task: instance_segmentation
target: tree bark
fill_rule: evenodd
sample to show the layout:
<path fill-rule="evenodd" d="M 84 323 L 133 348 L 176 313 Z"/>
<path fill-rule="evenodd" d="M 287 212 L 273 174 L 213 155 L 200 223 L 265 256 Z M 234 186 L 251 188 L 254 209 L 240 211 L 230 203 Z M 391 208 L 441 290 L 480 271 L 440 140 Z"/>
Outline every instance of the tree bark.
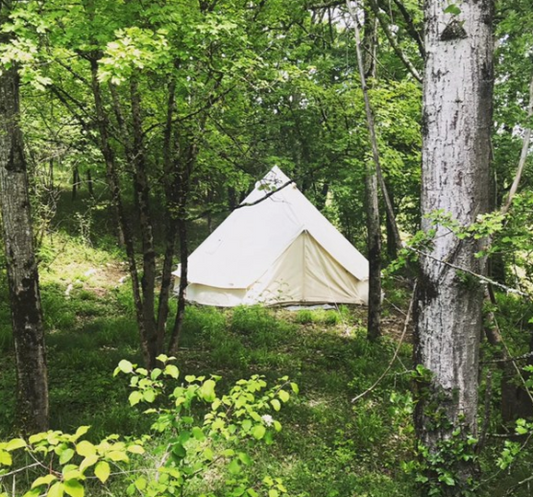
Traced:
<path fill-rule="evenodd" d="M 156 363 L 155 359 L 163 350 L 158 350 L 155 315 L 155 288 L 156 266 L 155 262 L 156 256 L 153 237 L 153 223 L 149 205 L 150 187 L 146 169 L 146 161 L 144 148 L 140 96 L 136 79 L 133 77 L 130 84 L 131 107 L 133 130 L 133 147 L 129 159 L 132 163 L 134 171 L 133 185 L 141 235 L 143 262 L 143 271 L 141 281 L 143 300 L 143 314 L 145 334 L 147 339 L 150 358 L 149 368 L 155 367 Z"/>
<path fill-rule="evenodd" d="M 17 423 L 22 430 L 28 432 L 44 431 L 48 425 L 48 394 L 47 371 L 42 314 L 38 277 L 38 272 L 35 256 L 26 161 L 23 148 L 23 139 L 19 123 L 20 116 L 19 97 L 19 77 L 15 66 L 8 69 L 3 68 L 0 78 L 0 184 L 3 231 L 15 350 L 17 375 Z M 0 22 L 5 19 L 10 2 L 4 2 L 0 7 Z M 1 42 L 6 42 L 6 36 L 2 35 Z"/>
<path fill-rule="evenodd" d="M 486 241 L 469 239 L 460 240 L 440 225 L 435 227 L 426 216 L 438 210 L 448 213 L 463 226 L 471 225 L 488 208 L 490 145 L 493 77 L 492 68 L 492 0 L 458 1 L 459 15 L 444 13 L 442 1 L 428 0 L 425 6 L 425 45 L 427 53 L 424 82 L 422 185 L 422 228 L 426 231 L 436 228 L 436 235 L 428 257 L 421 257 L 420 278 L 418 287 L 415 344 L 415 361 L 430 373 L 418 384 L 415 423 L 419 441 L 433 454 L 437 453 L 445 440 L 451 440 L 453 431 L 460 428 L 462 433 L 476 434 L 479 341 L 482 330 L 482 310 L 483 288 L 480 281 L 435 260 L 445 261 L 479 274 L 485 274 L 485 260 L 474 257 Z M 462 495 L 460 490 L 475 471 L 471 463 L 456 459 L 457 485 L 448 495 Z"/>
<path fill-rule="evenodd" d="M 369 268 L 369 286 L 367 332 L 368 339 L 375 342 L 381 335 L 381 295 L 382 291 L 381 278 L 381 232 L 379 210 L 378 187 L 378 173 L 380 169 L 380 162 L 373 116 L 367 89 L 364 64 L 361 47 L 361 39 L 356 12 L 347 4 L 353 18 L 357 57 L 359 73 L 365 106 L 367 124 L 372 150 L 373 162 L 368 161 L 365 180 L 366 208 L 367 241 Z"/>

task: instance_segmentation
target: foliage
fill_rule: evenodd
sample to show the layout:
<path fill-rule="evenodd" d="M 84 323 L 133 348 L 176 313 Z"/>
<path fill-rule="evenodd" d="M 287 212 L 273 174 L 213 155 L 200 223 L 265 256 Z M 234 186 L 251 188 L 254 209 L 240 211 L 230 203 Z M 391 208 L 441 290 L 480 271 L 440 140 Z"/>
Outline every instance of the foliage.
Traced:
<path fill-rule="evenodd" d="M 21 495 L 24 491 L 24 497 L 36 497 L 44 493 L 51 497 L 67 494 L 73 497 L 84 497 L 86 481 L 92 476 L 105 485 L 112 474 L 124 475 L 132 472 L 134 478 L 127 490 L 128 496 L 140 492 L 153 497 L 195 490 L 205 497 L 215 496 L 213 487 L 222 486 L 224 495 L 237 497 L 243 495 L 276 497 L 287 492 L 282 480 L 266 475 L 257 483 L 244 470 L 254 462 L 246 450 L 254 442 L 264 441 L 271 445 L 273 431 L 281 431 L 281 425 L 276 415 L 294 392 L 298 393 L 298 387 L 284 378 L 274 387 L 267 390 L 264 379 L 257 375 L 248 380 L 239 380 L 227 395 L 218 396 L 215 391 L 219 377 L 204 378 L 187 375 L 184 384 L 176 386 L 171 393 L 165 394 L 166 379 L 179 380 L 179 370 L 167 356 L 159 356 L 162 369 L 156 368 L 149 373 L 126 360 L 121 360 L 115 372 L 129 375 L 132 390 L 128 400 L 132 406 L 142 402 L 154 406 L 144 412 L 152 418 L 152 427 L 157 436 L 150 449 L 155 458 L 153 468 L 131 463 L 130 455 L 143 455 L 150 439 L 146 437 L 121 441 L 117 435 L 108 436 L 96 444 L 81 438 L 89 431 L 89 426 L 81 426 L 72 436 L 56 430 L 30 436 L 28 440 L 14 438 L 0 444 L 0 481 L 3 486 L 2 497 Z M 23 471 L 32 471 L 28 483 L 29 489 L 15 490 L 15 475 Z M 208 473 L 219 475 L 215 479 L 220 481 L 206 486 L 201 483 Z M 208 406 L 204 414 L 194 409 L 196 403 Z M 12 494 L 8 493 L 10 477 L 13 483 Z M 23 453 L 35 462 L 27 464 L 28 458 L 17 455 Z"/>

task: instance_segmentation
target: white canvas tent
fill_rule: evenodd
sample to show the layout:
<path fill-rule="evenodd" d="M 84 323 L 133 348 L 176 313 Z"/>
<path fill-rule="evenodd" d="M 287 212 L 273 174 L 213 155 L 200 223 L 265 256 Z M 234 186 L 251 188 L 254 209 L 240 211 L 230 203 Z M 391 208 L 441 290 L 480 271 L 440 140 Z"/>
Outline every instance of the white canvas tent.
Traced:
<path fill-rule="evenodd" d="M 188 262 L 188 286 L 186 292 L 186 300 L 205 305 L 228 307 L 260 303 L 267 305 L 342 303 L 351 304 L 366 304 L 368 299 L 368 262 L 306 198 L 278 167 L 274 167 L 255 187 L 238 209 L 234 210 L 216 230 L 190 255 Z M 179 280 L 180 268 L 173 273 Z"/>

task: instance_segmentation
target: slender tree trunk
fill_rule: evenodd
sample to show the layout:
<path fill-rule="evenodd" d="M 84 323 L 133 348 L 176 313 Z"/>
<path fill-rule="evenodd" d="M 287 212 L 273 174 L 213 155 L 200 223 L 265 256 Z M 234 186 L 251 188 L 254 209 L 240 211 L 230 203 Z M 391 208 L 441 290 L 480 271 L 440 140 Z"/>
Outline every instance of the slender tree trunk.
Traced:
<path fill-rule="evenodd" d="M 150 340 L 146 332 L 143 311 L 143 300 L 139 283 L 139 277 L 135 255 L 133 235 L 124 210 L 114 152 L 110 142 L 109 131 L 109 119 L 103 104 L 100 85 L 97 77 L 98 67 L 96 57 L 91 57 L 92 88 L 95 105 L 100 142 L 100 148 L 106 164 L 107 179 L 116 211 L 119 225 L 123 235 L 131 280 L 137 323 L 139 330 L 140 342 L 144 363 L 148 368 L 152 363 L 153 354 L 150 348 Z"/>
<path fill-rule="evenodd" d="M 75 166 L 73 170 L 72 181 L 72 193 L 71 198 L 73 202 L 76 199 L 77 195 L 77 191 L 79 187 L 80 181 L 79 170 L 77 166 Z"/>
<path fill-rule="evenodd" d="M 367 163 L 365 184 L 366 192 L 366 219 L 368 240 L 369 282 L 368 315 L 367 331 L 368 337 L 372 341 L 378 339 L 381 334 L 381 269 L 381 232 L 379 210 L 378 187 L 378 172 L 380 168 L 379 155 L 373 117 L 367 90 L 359 27 L 356 12 L 351 10 L 353 21 L 358 65 L 365 106 L 368 130 L 372 149 L 373 161 Z"/>
<path fill-rule="evenodd" d="M 164 176 L 163 181 L 166 201 L 165 220 L 165 252 L 161 278 L 161 287 L 159 296 L 157 322 L 157 335 L 158 347 L 163 351 L 165 344 L 165 337 L 166 327 L 169 311 L 169 301 L 171 289 L 173 261 L 174 260 L 177 231 L 176 215 L 175 211 L 177 204 L 177 193 L 172 171 L 174 149 L 173 130 L 174 129 L 173 118 L 175 110 L 175 95 L 176 85 L 174 79 L 169 82 L 167 106 L 167 116 L 164 134 L 163 157 Z"/>
<path fill-rule="evenodd" d="M 23 431 L 32 432 L 48 429 L 48 389 L 42 313 L 38 279 L 38 271 L 35 258 L 26 161 L 24 155 L 22 134 L 20 129 L 19 80 L 16 67 L 8 69 L 3 68 L 0 78 L 0 184 L 3 232 L 6 256 L 7 272 L 15 348 L 18 393 L 17 398 L 17 423 Z M 0 5 L 0 21 L 4 20 L 10 2 Z M 2 36 L 1 42 L 5 42 L 5 35 Z"/>
<path fill-rule="evenodd" d="M 156 256 L 153 237 L 153 224 L 149 205 L 150 187 L 146 169 L 146 160 L 144 150 L 141 109 L 141 102 L 136 79 L 133 77 L 130 84 L 131 106 L 133 130 L 133 146 L 130 159 L 134 168 L 134 179 L 133 183 L 141 236 L 143 259 L 143 272 L 141 280 L 141 284 L 143 299 L 143 314 L 145 333 L 148 340 L 148 345 L 150 353 L 150 362 L 149 367 L 155 367 L 155 359 L 163 350 L 158 350 L 155 315 L 155 283 L 156 269 L 155 260 Z"/>
<path fill-rule="evenodd" d="M 86 177 L 88 189 L 89 195 L 90 193 L 91 198 L 94 198 L 94 188 L 91 170 L 87 168 Z"/>
<path fill-rule="evenodd" d="M 479 214 L 486 212 L 488 203 L 490 142 L 493 76 L 492 71 L 492 1 L 486 0 L 456 2 L 459 15 L 444 13 L 442 1 L 428 0 L 425 6 L 425 45 L 427 52 L 425 69 L 423 115 L 422 227 L 425 231 L 434 228 L 425 216 L 439 210 L 451 214 L 463 227 L 472 224 Z M 472 239 L 459 240 L 443 227 L 438 225 L 430 257 L 422 257 L 417 299 L 415 361 L 429 372 L 418 384 L 415 423 L 419 440 L 432 455 L 443 449 L 442 441 L 450 441 L 458 428 L 462 434 L 476 434 L 479 341 L 482 330 L 482 309 L 483 287 L 478 280 L 470 278 L 433 258 L 451 263 L 479 274 L 485 273 L 485 261 L 474 256 L 486 242 Z M 461 495 L 474 471 L 472 463 L 455 458 L 455 487 L 445 487 L 437 481 L 437 473 L 428 474 L 430 481 L 444 489 L 444 495 Z M 454 457 L 452 452 L 446 457 Z"/>

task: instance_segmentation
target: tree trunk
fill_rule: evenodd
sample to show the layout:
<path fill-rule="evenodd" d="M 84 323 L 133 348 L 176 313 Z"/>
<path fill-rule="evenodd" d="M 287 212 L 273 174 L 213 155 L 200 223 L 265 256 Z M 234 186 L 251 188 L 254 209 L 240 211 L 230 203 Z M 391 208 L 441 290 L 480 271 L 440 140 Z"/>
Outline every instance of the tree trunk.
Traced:
<path fill-rule="evenodd" d="M 144 363 L 148 368 L 151 364 L 153 354 L 150 349 L 150 341 L 146 332 L 143 311 L 143 300 L 139 283 L 139 277 L 135 255 L 133 234 L 125 213 L 113 149 L 110 143 L 109 130 L 109 119 L 103 104 L 100 85 L 98 79 L 98 63 L 96 57 L 91 57 L 91 80 L 98 127 L 101 151 L 105 161 L 108 185 L 110 189 L 118 220 L 118 224 L 123 237 L 127 256 L 130 275 L 132 282 L 132 288 L 141 348 Z"/>
<path fill-rule="evenodd" d="M 91 170 L 89 169 L 88 168 L 86 174 L 86 178 L 88 189 L 88 191 L 92 199 L 93 197 L 94 199 L 94 188 Z"/>
<path fill-rule="evenodd" d="M 155 309 L 155 285 L 156 269 L 155 260 L 156 256 L 153 237 L 153 224 L 149 205 L 150 187 L 146 169 L 146 161 L 144 149 L 140 96 L 136 79 L 133 76 L 130 86 L 131 106 L 133 130 L 133 146 L 129 159 L 133 166 L 134 172 L 133 184 L 141 236 L 143 260 L 143 271 L 141 281 L 143 300 L 143 314 L 145 334 L 147 339 L 150 356 L 149 368 L 155 367 L 155 359 L 163 350 L 158 350 L 158 343 L 156 330 Z"/>
<path fill-rule="evenodd" d="M 16 68 L 3 68 L 0 78 L 0 186 L 3 230 L 16 360 L 18 390 L 17 403 L 17 423 L 23 431 L 31 432 L 47 430 L 48 422 L 48 389 L 42 313 L 38 279 L 38 271 L 35 258 L 26 161 L 24 156 L 22 135 L 19 125 L 20 114 L 19 103 L 19 80 Z M 0 20 L 4 20 L 8 4 L 4 3 L 0 8 Z M 0 42 L 6 42 L 4 34 Z"/>
<path fill-rule="evenodd" d="M 427 231 L 435 226 L 425 216 L 440 210 L 451 215 L 463 227 L 471 224 L 488 208 L 490 144 L 493 76 L 492 71 L 492 1 L 457 2 L 460 11 L 457 15 L 444 12 L 442 1 L 430 0 L 425 5 L 425 45 L 427 52 L 425 68 L 423 114 L 422 228 Z M 443 448 L 443 441 L 451 442 L 453 430 L 460 429 L 462 434 L 476 434 L 479 341 L 482 330 L 482 307 L 483 289 L 480 282 L 447 266 L 446 261 L 478 274 L 485 273 L 485 261 L 474 256 L 486 242 L 472 239 L 459 240 L 444 227 L 438 225 L 429 257 L 421 257 L 421 270 L 417 299 L 415 361 L 427 371 L 418 383 L 415 423 L 419 440 L 433 455 Z M 474 469 L 471 463 L 462 460 L 451 452 L 446 457 L 454 458 L 455 484 L 445 495 L 460 495 Z M 437 486 L 437 473 L 428 475 Z"/>
<path fill-rule="evenodd" d="M 80 179 L 78 167 L 76 165 L 73 170 L 72 183 L 71 198 L 73 202 L 76 199 L 77 195 L 77 191 L 79 187 L 80 183 Z"/>
<path fill-rule="evenodd" d="M 381 334 L 381 295 L 382 291 L 381 280 L 381 232 L 379 210 L 378 185 L 378 177 L 380 169 L 380 161 L 373 116 L 367 89 L 361 44 L 361 40 L 356 13 L 347 1 L 353 20 L 359 73 L 365 106 L 367 125 L 372 150 L 373 162 L 368 161 L 367 165 L 365 182 L 366 202 L 366 220 L 368 240 L 367 244 L 369 267 L 369 287 L 367 332 L 369 340 L 373 341 L 378 339 Z M 384 195 L 387 191 L 383 190 Z"/>

